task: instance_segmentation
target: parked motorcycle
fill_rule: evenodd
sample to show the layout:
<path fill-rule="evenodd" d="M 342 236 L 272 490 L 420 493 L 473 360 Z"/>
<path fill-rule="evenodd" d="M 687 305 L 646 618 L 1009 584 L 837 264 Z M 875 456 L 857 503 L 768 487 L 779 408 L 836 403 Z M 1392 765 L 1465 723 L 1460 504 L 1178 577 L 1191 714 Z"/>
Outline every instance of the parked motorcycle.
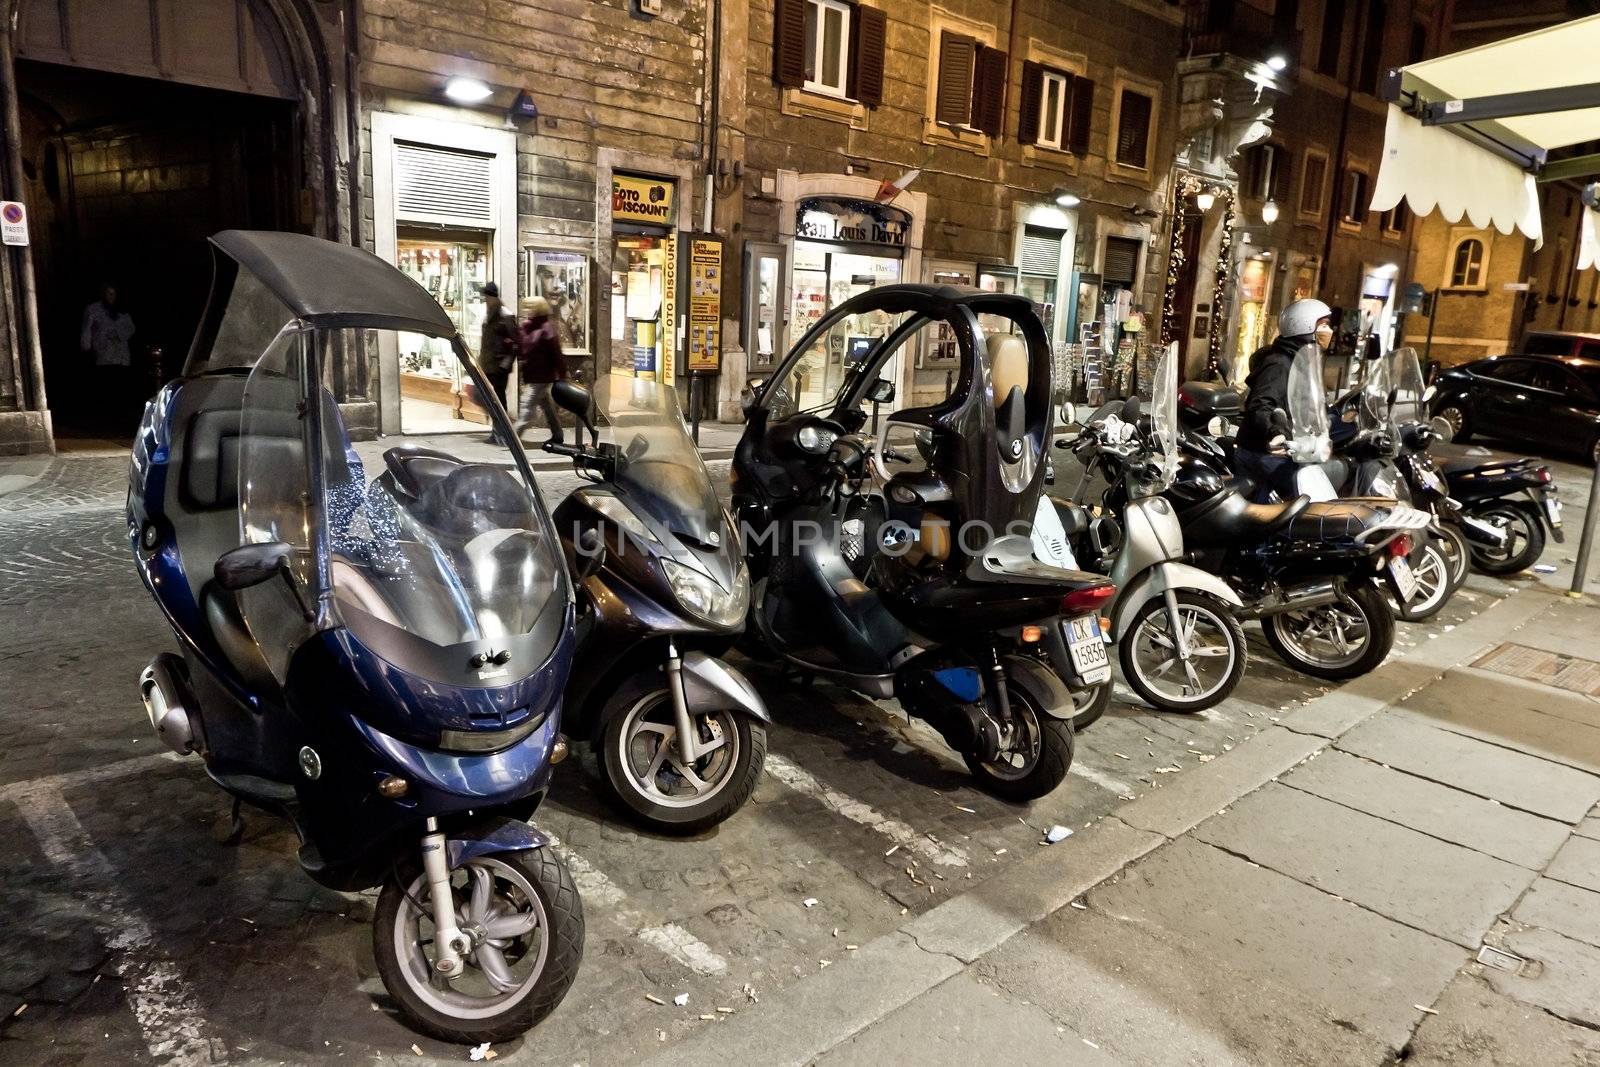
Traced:
<path fill-rule="evenodd" d="M 149 722 L 170 748 L 202 756 L 208 776 L 233 797 L 236 841 L 241 802 L 288 817 L 301 835 L 300 864 L 318 883 L 347 892 L 381 885 L 373 927 L 374 956 L 383 985 L 412 1025 L 441 1039 L 466 1043 L 510 1040 L 535 1025 L 559 1004 L 577 974 L 585 932 L 581 904 L 567 868 L 529 822 L 566 747 L 559 737 L 561 700 L 573 655 L 573 602 L 554 531 L 522 452 L 484 444 L 478 434 L 431 432 L 418 444 L 353 440 L 327 386 L 338 357 L 426 346 L 483 397 L 492 397 L 449 318 L 423 288 L 367 252 L 302 235 L 229 231 L 213 237 L 214 288 L 182 377 L 166 386 L 147 407 L 132 457 L 127 528 L 137 569 L 174 630 L 181 652 L 156 655 L 139 680 Z M 466 426 L 447 404 L 418 399 L 406 409 L 442 432 Z M 492 399 L 480 414 L 509 441 L 510 422 Z"/>
<path fill-rule="evenodd" d="M 1543 554 L 1547 535 L 1558 543 L 1563 542 L 1562 505 L 1550 468 L 1538 460 L 1475 446 L 1440 442 L 1430 446 L 1448 485 L 1450 498 L 1457 503 L 1464 523 L 1468 520 L 1487 526 L 1492 532 L 1471 538 L 1470 549 L 1472 567 L 1491 575 L 1508 575 L 1531 567 Z"/>
<path fill-rule="evenodd" d="M 924 284 L 874 288 L 840 304 L 811 328 L 754 397 L 734 460 L 733 495 L 756 576 L 751 613 L 753 628 L 770 651 L 793 670 L 881 699 L 896 698 L 908 713 L 931 724 L 962 757 L 981 784 L 997 796 L 1020 801 L 1041 797 L 1063 781 L 1073 756 L 1074 692 L 1108 688 L 1111 674 L 1098 616 L 1114 589 L 1103 577 L 1046 566 L 1033 558 L 1028 531 L 1041 492 L 1050 426 L 1051 361 L 1046 335 L 1028 299 Z M 930 404 L 891 412 L 871 439 L 863 437 L 867 403 L 893 404 L 895 386 L 878 375 L 896 355 L 937 338 L 952 342 L 960 364 L 953 391 Z M 844 555 L 853 499 L 870 486 L 868 447 L 876 465 L 891 473 L 874 505 L 867 578 L 860 578 Z M 829 336 L 862 321 L 882 324 L 865 351 L 836 373 L 825 361 Z"/>
<path fill-rule="evenodd" d="M 1074 436 L 1058 439 L 1057 448 L 1070 448 L 1084 470 L 1073 500 L 1051 500 L 1060 517 L 1061 538 L 1045 536 L 1050 524 L 1034 523 L 1035 554 L 1044 561 L 1071 567 L 1082 557 L 1092 569 L 1108 573 L 1117 590 L 1108 612 L 1124 678 L 1143 700 L 1166 711 L 1197 712 L 1216 705 L 1232 693 L 1247 666 L 1244 632 L 1233 612 L 1244 604 L 1224 580 L 1183 562 L 1185 551 L 1182 527 L 1170 503 L 1160 495 L 1171 485 L 1178 465 L 1177 362 L 1174 345 L 1164 353 L 1152 379 L 1152 417 L 1143 419 L 1137 401 L 1103 407 Z M 1080 504 L 1091 478 L 1106 479 L 1099 515 L 1091 518 Z"/>
<path fill-rule="evenodd" d="M 736 533 L 717 498 L 699 451 L 688 435 L 674 389 L 639 377 L 610 375 L 597 405 L 587 389 L 572 382 L 555 382 L 553 397 L 589 430 L 591 446 L 547 443 L 544 450 L 571 457 L 576 468 L 595 483 L 575 490 L 555 509 L 554 518 L 578 589 L 577 656 L 565 699 L 565 732 L 594 745 L 605 791 L 641 824 L 659 831 L 689 835 L 722 822 L 749 799 L 763 768 L 769 717 L 763 701 L 741 673 L 717 657 L 744 628 L 749 601 L 749 580 Z M 602 442 L 592 414 L 597 410 L 612 439 Z"/>

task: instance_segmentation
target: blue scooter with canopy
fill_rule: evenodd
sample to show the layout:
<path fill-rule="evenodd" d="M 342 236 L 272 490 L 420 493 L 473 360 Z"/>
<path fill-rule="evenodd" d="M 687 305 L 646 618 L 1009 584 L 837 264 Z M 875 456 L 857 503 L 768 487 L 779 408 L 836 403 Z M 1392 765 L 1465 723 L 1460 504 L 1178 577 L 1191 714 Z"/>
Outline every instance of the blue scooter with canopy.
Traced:
<path fill-rule="evenodd" d="M 137 569 L 174 630 L 181 652 L 158 654 L 142 674 L 139 689 L 152 725 L 173 750 L 201 755 L 209 776 L 235 798 L 235 840 L 240 802 L 289 817 L 301 836 L 300 863 L 317 882 L 345 891 L 381 886 L 374 924 L 374 954 L 384 986 L 411 1022 L 426 1033 L 461 1042 L 508 1040 L 532 1027 L 559 1003 L 576 975 L 584 940 L 581 904 L 569 873 L 528 819 L 541 801 L 565 744 L 559 738 L 561 699 L 573 657 L 573 597 L 554 530 L 522 451 L 484 443 L 479 424 L 459 417 L 474 408 L 509 442 L 511 429 L 450 320 L 424 288 L 365 251 L 295 234 L 228 231 L 213 237 L 214 289 L 183 372 L 148 405 L 133 452 L 127 528 Z M 404 420 L 388 435 L 354 433 L 329 383 L 374 356 L 432 370 L 431 398 L 403 406 Z"/>

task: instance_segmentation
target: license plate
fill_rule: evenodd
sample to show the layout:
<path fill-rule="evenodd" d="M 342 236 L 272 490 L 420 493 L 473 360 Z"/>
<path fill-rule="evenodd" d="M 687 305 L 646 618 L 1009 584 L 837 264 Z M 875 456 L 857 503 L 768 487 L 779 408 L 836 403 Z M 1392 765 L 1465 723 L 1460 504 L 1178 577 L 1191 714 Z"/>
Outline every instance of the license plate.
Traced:
<path fill-rule="evenodd" d="M 1389 565 L 1390 574 L 1395 584 L 1402 603 L 1408 603 L 1415 593 L 1417 588 L 1417 581 L 1406 557 L 1398 556 L 1392 559 Z"/>
<path fill-rule="evenodd" d="M 1552 526 L 1559 529 L 1562 525 L 1562 502 L 1554 496 L 1546 496 L 1543 501 L 1546 513 Z"/>
<path fill-rule="evenodd" d="M 1074 668 L 1086 683 L 1094 684 L 1109 675 L 1109 661 L 1097 616 L 1082 616 L 1068 620 L 1067 633 L 1069 652 Z"/>

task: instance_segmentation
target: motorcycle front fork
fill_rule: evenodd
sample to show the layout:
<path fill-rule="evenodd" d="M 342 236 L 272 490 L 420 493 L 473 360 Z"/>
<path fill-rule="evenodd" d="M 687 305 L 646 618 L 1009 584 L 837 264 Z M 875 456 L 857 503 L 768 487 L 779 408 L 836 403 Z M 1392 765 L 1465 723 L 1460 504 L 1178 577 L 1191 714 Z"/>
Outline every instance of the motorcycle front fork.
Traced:
<path fill-rule="evenodd" d="M 452 978 L 462 972 L 463 958 L 471 949 L 470 941 L 457 925 L 447 857 L 445 835 L 441 832 L 436 818 L 430 817 L 426 823 L 426 832 L 421 845 L 424 874 L 428 883 L 435 930 L 434 938 L 435 952 L 434 968 L 441 975 Z"/>
<path fill-rule="evenodd" d="M 673 708 L 677 739 L 681 757 L 686 766 L 690 766 L 705 753 L 687 703 L 687 693 L 683 676 L 682 659 L 674 641 L 669 638 L 666 668 L 669 693 Z"/>
<path fill-rule="evenodd" d="M 1186 671 L 1191 656 L 1187 636 L 1183 626 L 1181 613 L 1175 590 L 1169 586 L 1162 592 L 1167 612 L 1175 650 Z"/>

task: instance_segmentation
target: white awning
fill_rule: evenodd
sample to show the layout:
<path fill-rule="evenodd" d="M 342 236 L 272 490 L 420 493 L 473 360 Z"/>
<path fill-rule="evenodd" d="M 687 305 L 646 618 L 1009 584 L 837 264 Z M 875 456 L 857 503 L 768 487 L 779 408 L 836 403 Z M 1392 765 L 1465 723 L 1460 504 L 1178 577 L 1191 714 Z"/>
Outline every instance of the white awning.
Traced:
<path fill-rule="evenodd" d="M 1371 206 L 1386 211 L 1405 199 L 1418 216 L 1436 209 L 1451 223 L 1466 217 L 1475 225 L 1508 234 L 1518 229 L 1537 243 L 1543 238 L 1534 173 L 1550 150 L 1600 139 L 1600 106 L 1564 109 L 1573 96 L 1533 113 L 1477 118 L 1473 104 L 1514 94 L 1582 89 L 1600 79 L 1600 18 L 1599 14 L 1408 66 L 1400 71 L 1398 95 L 1406 110 L 1391 104 L 1384 152 Z M 1424 106 L 1471 120 L 1427 126 L 1412 114 Z"/>
<path fill-rule="evenodd" d="M 1592 269 L 1600 270 L 1600 212 L 1584 207 L 1580 235 L 1580 246 L 1576 264 L 1576 270 Z"/>

